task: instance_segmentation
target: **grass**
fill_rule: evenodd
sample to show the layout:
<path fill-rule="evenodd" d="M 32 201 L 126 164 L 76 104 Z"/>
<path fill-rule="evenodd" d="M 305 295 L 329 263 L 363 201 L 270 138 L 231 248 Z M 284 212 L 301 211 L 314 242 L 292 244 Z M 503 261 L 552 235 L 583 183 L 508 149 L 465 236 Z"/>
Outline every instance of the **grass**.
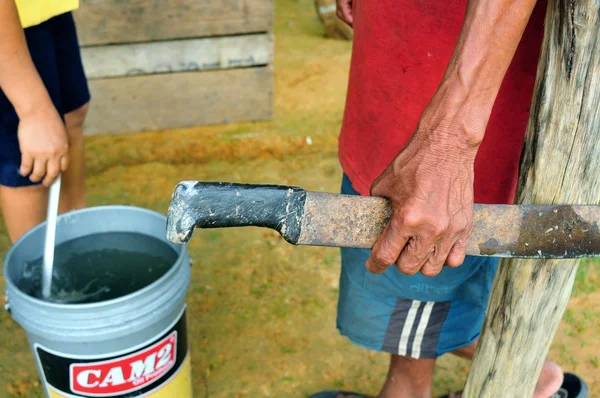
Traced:
<path fill-rule="evenodd" d="M 581 261 L 576 277 L 572 297 L 576 297 L 583 294 L 588 294 L 597 292 L 600 286 L 600 277 L 598 272 L 598 268 L 600 265 L 600 259 L 587 259 Z"/>
<path fill-rule="evenodd" d="M 386 376 L 387 356 L 354 346 L 338 335 L 335 325 L 340 259 L 336 249 L 291 246 L 269 231 L 251 228 L 234 228 L 225 230 L 197 231 L 188 247 L 194 261 L 188 303 L 194 389 L 198 397 L 302 397 L 321 389 L 341 388 L 376 394 Z M 97 136 L 86 139 L 88 205 L 128 204 L 166 212 L 173 187 L 183 179 L 298 185 L 310 190 L 338 192 L 341 174 L 337 159 L 337 138 L 344 103 L 350 53 L 350 43 L 324 39 L 311 2 L 296 0 L 276 0 L 275 115 L 273 121 L 121 135 Z M 549 355 L 567 370 L 576 370 L 596 390 L 600 389 L 600 376 L 598 371 L 600 294 L 597 261 L 584 261 L 578 271 L 571 301 Z M 0 397 L 39 397 L 41 391 L 25 335 L 6 312 L 0 312 L 0 324 L 5 339 L 0 339 Z M 436 396 L 461 388 L 468 372 L 468 362 L 448 355 L 437 362 L 434 390 Z M 10 245 L 6 232 L 0 229 L 0 253 L 5 254 Z M 306 137 L 311 137 L 312 145 L 308 145 Z"/>

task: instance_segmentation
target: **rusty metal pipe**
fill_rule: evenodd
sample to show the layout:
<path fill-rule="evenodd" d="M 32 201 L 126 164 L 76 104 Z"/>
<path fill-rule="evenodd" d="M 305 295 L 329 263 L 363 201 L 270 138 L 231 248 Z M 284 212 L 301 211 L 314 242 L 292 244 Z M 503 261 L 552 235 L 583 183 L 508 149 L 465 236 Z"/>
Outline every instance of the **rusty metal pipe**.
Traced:
<path fill-rule="evenodd" d="M 279 232 L 288 243 L 299 245 L 363 248 L 371 248 L 389 221 L 391 209 L 388 201 L 382 198 L 365 196 L 355 196 L 318 192 L 308 192 L 300 188 L 283 186 L 184 181 L 175 186 L 167 218 L 167 238 L 178 245 L 188 243 L 195 228 L 220 228 L 250 226 L 271 228 Z M 600 256 L 600 232 L 598 226 L 600 219 L 600 207 L 594 205 L 586 206 L 558 205 L 492 205 L 474 204 L 473 232 L 467 244 L 467 255 L 524 258 L 579 258 Z"/>

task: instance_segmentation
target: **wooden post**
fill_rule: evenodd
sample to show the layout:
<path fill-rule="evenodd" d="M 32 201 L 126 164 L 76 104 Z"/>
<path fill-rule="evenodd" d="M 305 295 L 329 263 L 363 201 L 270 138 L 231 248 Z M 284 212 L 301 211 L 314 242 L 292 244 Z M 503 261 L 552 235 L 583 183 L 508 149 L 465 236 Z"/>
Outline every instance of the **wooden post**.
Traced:
<path fill-rule="evenodd" d="M 538 67 L 537 78 L 521 163 L 519 187 L 516 202 L 523 204 L 597 204 L 600 199 L 600 43 L 599 4 L 592 0 L 549 0 L 545 26 L 545 35 Z M 578 260 L 522 260 L 512 259 L 501 262 L 494 284 L 482 333 L 463 396 L 468 398 L 479 397 L 531 397 L 546 356 L 569 299 L 578 265 Z"/>

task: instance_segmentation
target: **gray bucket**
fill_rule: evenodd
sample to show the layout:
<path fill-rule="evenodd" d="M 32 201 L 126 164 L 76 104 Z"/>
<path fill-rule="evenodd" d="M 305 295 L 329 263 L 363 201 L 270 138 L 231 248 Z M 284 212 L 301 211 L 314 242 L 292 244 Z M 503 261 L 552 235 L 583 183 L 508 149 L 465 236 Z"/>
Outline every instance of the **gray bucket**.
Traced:
<path fill-rule="evenodd" d="M 166 273 L 144 288 L 110 300 L 84 304 L 58 304 L 37 299 L 25 293 L 17 287 L 23 275 L 25 264 L 42 256 L 45 231 L 45 223 L 31 230 L 12 246 L 4 260 L 4 274 L 6 281 L 7 308 L 16 322 L 25 329 L 47 398 L 70 397 L 117 397 L 192 398 L 190 358 L 187 339 L 185 301 L 190 282 L 190 260 L 185 246 L 174 245 L 165 239 L 166 216 L 148 210 L 129 206 L 103 206 L 79 210 L 60 216 L 57 223 L 56 244 L 99 233 L 131 232 L 144 234 L 167 244 L 177 253 L 177 259 Z"/>

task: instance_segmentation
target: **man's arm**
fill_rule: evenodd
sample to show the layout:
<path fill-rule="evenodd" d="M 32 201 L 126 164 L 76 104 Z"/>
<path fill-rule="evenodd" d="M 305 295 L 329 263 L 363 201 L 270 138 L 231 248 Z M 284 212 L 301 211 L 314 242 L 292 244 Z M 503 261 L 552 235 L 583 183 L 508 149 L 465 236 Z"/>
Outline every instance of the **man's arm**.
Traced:
<path fill-rule="evenodd" d="M 410 141 L 372 186 L 371 195 L 390 198 L 394 212 L 390 222 L 374 246 L 366 265 L 371 272 L 380 273 L 394 262 L 402 273 L 413 274 L 420 271 L 425 275 L 433 276 L 440 272 L 444 264 L 453 267 L 461 265 L 466 255 L 466 243 L 472 230 L 473 196 L 473 171 L 475 156 L 482 141 L 495 99 L 535 4 L 535 0 L 469 0 L 464 23 L 452 57 L 438 89 L 423 113 L 417 128 Z"/>
<path fill-rule="evenodd" d="M 20 147 L 22 154 L 21 174 L 36 182 L 43 179 L 45 185 L 49 186 L 60 172 L 66 170 L 68 163 L 68 140 L 63 122 L 56 110 L 30 56 L 14 0 L 0 1 L 0 71 L 0 87 L 13 106 L 20 120 L 18 130 Z"/>

